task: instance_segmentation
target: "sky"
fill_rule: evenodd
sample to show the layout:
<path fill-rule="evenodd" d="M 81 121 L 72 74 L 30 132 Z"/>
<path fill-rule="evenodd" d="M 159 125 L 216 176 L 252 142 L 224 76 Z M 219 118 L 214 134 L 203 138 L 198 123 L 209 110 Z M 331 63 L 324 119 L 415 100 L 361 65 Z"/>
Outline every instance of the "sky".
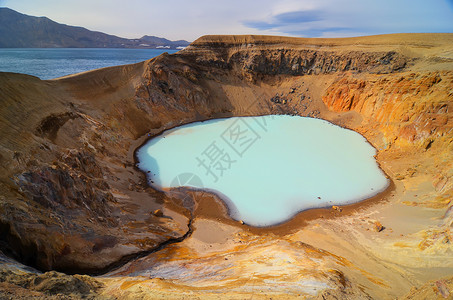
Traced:
<path fill-rule="evenodd" d="M 138 38 L 144 35 L 152 35 L 175 40 L 183 39 L 192 41 L 203 35 L 210 34 L 256 34 L 310 37 L 341 37 L 409 32 L 453 32 L 453 0 L 241 0 L 109 0 L 0 0 L 0 6 L 8 7 L 22 13 L 34 16 L 45 16 L 59 23 L 85 27 L 89 29 L 128 38 Z"/>

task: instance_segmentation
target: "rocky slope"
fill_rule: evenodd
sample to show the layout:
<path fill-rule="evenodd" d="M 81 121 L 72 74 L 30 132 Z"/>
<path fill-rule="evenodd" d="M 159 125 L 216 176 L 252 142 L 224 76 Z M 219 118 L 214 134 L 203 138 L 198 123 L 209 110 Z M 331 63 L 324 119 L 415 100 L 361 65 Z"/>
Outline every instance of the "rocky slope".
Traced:
<path fill-rule="evenodd" d="M 405 34 L 343 39 L 307 39 L 255 36 L 204 36 L 183 51 L 133 65 L 101 69 L 50 81 L 17 74 L 0 73 L 1 118 L 0 171 L 1 248 L 6 254 L 41 271 L 54 270 L 70 273 L 102 274 L 111 270 L 109 276 L 93 279 L 104 284 L 88 291 L 108 297 L 133 297 L 150 295 L 151 291 L 155 297 L 183 297 L 195 294 L 210 298 L 227 291 L 230 298 L 240 298 L 263 290 L 262 297 L 399 297 L 408 292 L 412 286 L 453 274 L 451 237 L 453 182 L 453 112 L 453 34 Z M 225 207 L 214 195 L 193 192 L 161 193 L 146 186 L 144 175 L 134 168 L 134 150 L 147 138 L 165 129 L 189 122 L 219 117 L 267 114 L 273 113 L 318 117 L 360 132 L 378 149 L 378 162 L 394 183 L 392 189 L 377 199 L 336 210 L 325 209 L 302 213 L 287 223 L 273 228 L 257 229 L 237 224 L 228 217 Z M 2 280 L 18 287 L 27 286 L 6 274 Z"/>

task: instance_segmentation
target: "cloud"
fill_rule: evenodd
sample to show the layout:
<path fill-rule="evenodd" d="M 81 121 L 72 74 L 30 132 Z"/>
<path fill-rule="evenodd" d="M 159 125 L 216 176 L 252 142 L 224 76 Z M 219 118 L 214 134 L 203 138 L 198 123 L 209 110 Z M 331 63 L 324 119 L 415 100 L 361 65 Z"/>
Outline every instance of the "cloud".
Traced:
<path fill-rule="evenodd" d="M 282 32 L 293 35 L 311 36 L 315 36 L 322 33 L 319 28 L 315 28 L 316 24 L 323 21 L 322 12 L 317 10 L 300 10 L 296 11 L 293 11 L 276 14 L 271 17 L 269 21 L 245 21 L 241 24 L 249 28 L 274 32 Z M 343 29 L 345 28 L 335 28 L 333 27 L 329 30 L 334 31 Z"/>
<path fill-rule="evenodd" d="M 262 21 L 246 21 L 242 23 L 247 27 L 260 30 L 268 30 L 277 28 L 277 26 L 273 23 L 266 22 Z"/>
<path fill-rule="evenodd" d="M 294 26 L 300 25 L 306 23 L 314 22 L 322 20 L 320 11 L 291 11 L 293 12 L 288 12 L 277 14 L 272 17 L 270 21 L 244 21 L 243 24 L 247 27 L 256 29 L 261 30 L 273 30 L 279 31 L 283 28 L 289 26 Z"/>
<path fill-rule="evenodd" d="M 354 29 L 347 27 L 327 27 L 323 28 L 311 28 L 303 29 L 285 30 L 285 34 L 286 33 L 293 36 L 312 37 L 321 37 L 328 36 L 332 37 L 337 36 L 339 37 L 344 36 L 359 35 L 362 33 L 358 32 L 357 33 Z"/>
<path fill-rule="evenodd" d="M 302 1 L 282 0 L 278 2 L 286 5 L 280 5 L 278 10 L 271 9 L 271 14 L 263 15 L 251 19 L 247 19 L 241 23 L 244 27 L 260 31 L 266 34 L 311 37 L 340 37 L 405 32 L 453 32 L 452 11 L 453 0 L 434 0 L 428 3 L 423 0 L 401 0 L 396 2 L 389 0 L 376 1 L 372 0 L 347 0 L 337 1 L 332 0 Z"/>
<path fill-rule="evenodd" d="M 312 22 L 321 20 L 321 12 L 319 11 L 293 11 L 291 12 L 281 13 L 277 15 L 274 16 L 274 18 L 278 24 L 294 24 Z"/>
<path fill-rule="evenodd" d="M 321 36 L 328 32 L 333 34 L 343 32 L 350 32 L 351 28 L 344 26 L 334 26 L 324 19 L 322 10 L 300 10 L 296 11 L 287 12 L 276 14 L 271 17 L 269 21 L 246 21 L 242 24 L 247 27 L 263 31 L 282 33 L 296 36 L 313 37 Z"/>

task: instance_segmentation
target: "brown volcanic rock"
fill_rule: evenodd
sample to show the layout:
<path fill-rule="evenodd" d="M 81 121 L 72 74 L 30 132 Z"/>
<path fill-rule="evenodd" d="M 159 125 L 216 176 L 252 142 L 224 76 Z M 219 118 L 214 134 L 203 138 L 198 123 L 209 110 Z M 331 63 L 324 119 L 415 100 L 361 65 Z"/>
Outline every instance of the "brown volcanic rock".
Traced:
<path fill-rule="evenodd" d="M 102 101 L 99 94 L 106 95 L 116 94 L 116 99 L 121 98 L 126 81 L 119 78 L 117 87 L 111 88 L 114 83 L 107 78 L 107 71 L 102 81 L 92 80 L 89 74 L 79 82 L 63 78 L 58 85 L 54 80 L 46 82 L 29 76 L 2 73 L 0 93 L 6 102 L 2 109 L 2 141 L 0 153 L 3 162 L 0 186 L 2 192 L 1 209 L 2 238 L 5 250 L 24 262 L 45 270 L 54 269 L 70 272 L 93 272 L 104 268 L 128 255 L 150 250 L 169 239 L 180 237 L 188 230 L 187 225 L 168 219 L 163 220 L 148 215 L 148 210 L 161 208 L 164 200 L 158 192 L 142 193 L 137 197 L 134 193 L 125 193 L 123 187 L 131 180 L 141 183 L 142 177 L 128 175 L 132 167 L 123 168 L 126 161 L 132 162 L 132 157 L 126 158 L 133 137 L 141 130 L 143 135 L 145 129 L 138 126 L 128 128 L 125 132 L 118 126 L 108 126 L 103 123 L 113 121 L 108 117 L 83 109 L 85 97 Z M 79 90 L 72 90 L 75 84 L 86 84 L 85 80 L 89 81 L 87 87 L 88 94 L 73 94 Z M 128 76 L 137 66 L 123 68 L 123 75 Z M 104 104 L 96 102 L 86 105 L 91 109 Z"/>
<path fill-rule="evenodd" d="M 283 264 L 290 271 L 282 280 L 295 281 L 294 274 L 301 271 L 308 283 L 312 275 L 335 289 L 324 295 L 343 295 L 344 282 L 360 282 L 345 294 L 367 297 L 367 292 L 376 297 L 394 297 L 405 293 L 414 275 L 399 271 L 401 267 L 380 267 L 378 256 L 369 249 L 387 249 L 376 247 L 372 236 L 357 248 L 353 236 L 360 226 L 348 227 L 348 208 L 344 207 L 334 226 L 321 222 L 315 239 L 305 246 L 298 246 L 297 234 L 278 237 L 270 229 L 254 236 L 247 226 L 230 221 L 222 204 L 212 204 L 213 198 L 193 193 L 185 200 L 158 192 L 146 186 L 145 177 L 134 168 L 134 151 L 148 136 L 187 122 L 220 117 L 280 113 L 319 117 L 360 132 L 379 150 L 378 161 L 393 180 L 399 182 L 395 198 L 386 198 L 391 206 L 408 192 L 410 186 L 433 182 L 435 196 L 444 199 L 452 187 L 451 87 L 453 79 L 452 34 L 409 34 L 341 39 L 306 39 L 254 36 L 203 36 L 185 50 L 173 55 L 163 55 L 143 63 L 102 69 L 48 81 L 17 74 L 0 73 L 0 97 L 4 104 L 0 109 L 0 219 L 2 248 L 21 261 L 44 270 L 54 269 L 70 272 L 94 272 L 105 271 L 167 243 L 187 238 L 189 219 L 199 223 L 201 218 L 224 222 L 246 233 L 247 239 L 227 237 L 231 252 L 219 246 L 215 256 L 197 254 L 195 250 L 203 238 L 203 234 L 154 255 L 160 260 L 144 257 L 126 268 L 158 265 L 156 271 L 167 262 L 171 272 L 173 263 L 180 264 L 179 270 L 191 266 L 200 274 L 210 274 L 207 265 L 224 266 L 227 271 L 236 261 L 230 254 L 241 248 L 241 258 L 235 267 L 238 271 L 237 286 L 227 286 L 229 290 L 245 286 L 254 274 L 255 267 L 263 272 L 257 283 L 281 277 L 278 268 L 267 275 L 268 266 Z M 426 231 L 423 250 L 435 251 L 446 248 L 436 232 L 447 232 L 448 221 Z M 362 269 L 379 268 L 383 274 L 370 274 L 339 256 L 353 253 Z M 300 259 L 301 248 L 306 253 L 300 265 L 277 259 L 281 254 Z M 192 287 L 202 293 L 188 272 L 179 293 Z M 294 232 L 305 223 L 296 217 L 287 231 L 281 226 L 274 231 Z M 407 262 L 392 251 L 388 258 L 399 265 Z M 342 244 L 330 254 L 320 248 L 330 248 L 340 238 Z M 117 279 L 121 288 L 110 293 L 123 296 L 123 279 Z M 163 289 L 168 288 L 167 283 L 144 283 Z M 386 230 L 376 235 L 383 240 L 392 230 Z M 316 274 L 299 267 L 306 263 Z M 255 251 L 247 251 L 247 243 L 253 243 Z M 392 220 L 386 219 L 385 225 L 393 228 Z M 269 259 L 267 248 L 277 255 Z M 203 277 L 211 288 L 217 285 Z M 349 228 L 351 233 L 343 234 L 343 228 Z M 230 281 L 227 273 L 221 280 Z M 426 193 L 419 196 L 427 198 L 432 194 Z"/>
<path fill-rule="evenodd" d="M 264 47 L 268 48 L 279 47 L 285 47 L 295 49 L 302 47 L 351 47 L 355 48 L 365 46 L 362 51 L 366 51 L 369 46 L 379 47 L 392 45 L 398 47 L 407 45 L 421 47 L 440 46 L 444 46 L 453 42 L 453 36 L 449 33 L 424 33 L 406 34 L 392 34 L 342 38 L 306 38 L 278 36 L 260 35 L 206 35 L 199 38 L 192 43 L 189 47 L 212 49 L 218 47 L 228 47 L 234 50 L 240 47 Z"/>
<path fill-rule="evenodd" d="M 252 80 L 260 79 L 267 75 L 290 75 L 294 76 L 328 74 L 346 71 L 377 73 L 388 73 L 403 69 L 412 59 L 398 52 L 392 50 L 388 51 L 339 50 L 337 48 L 350 42 L 366 41 L 365 37 L 357 40 L 351 39 L 310 39 L 254 36 L 240 36 L 222 38 L 222 36 L 206 36 L 197 40 L 179 55 L 185 57 L 190 56 L 199 64 L 210 68 L 215 67 L 239 72 L 245 78 Z"/>
<path fill-rule="evenodd" d="M 438 280 L 428 282 L 422 286 L 418 287 L 413 287 L 409 293 L 400 299 L 451 299 L 453 292 L 453 279 L 451 276 L 450 278 L 446 278 Z"/>
<path fill-rule="evenodd" d="M 2 270 L 0 273 L 0 297 L 5 297 L 5 299 L 9 296 L 15 299 L 21 298 L 26 299 L 60 299 L 64 297 L 67 299 L 91 299 L 95 297 L 97 291 L 103 286 L 100 282 L 88 276 L 74 275 L 67 275 L 53 271 L 42 274 L 33 274 L 22 272 L 16 272 L 9 270 Z"/>

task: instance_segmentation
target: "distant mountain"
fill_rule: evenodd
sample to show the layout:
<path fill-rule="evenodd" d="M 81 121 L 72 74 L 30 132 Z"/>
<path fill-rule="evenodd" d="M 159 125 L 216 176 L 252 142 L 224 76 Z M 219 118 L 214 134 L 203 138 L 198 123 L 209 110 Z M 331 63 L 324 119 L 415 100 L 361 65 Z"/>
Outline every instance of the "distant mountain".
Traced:
<path fill-rule="evenodd" d="M 153 48 L 176 49 L 188 46 L 189 42 L 182 40 L 176 41 L 172 41 L 162 38 L 146 35 L 141 38 L 135 39 L 128 39 L 86 29 L 87 28 L 66 25 L 55 22 L 46 17 L 37 17 L 25 15 L 10 9 L 2 7 L 0 10 L 0 48 Z"/>

